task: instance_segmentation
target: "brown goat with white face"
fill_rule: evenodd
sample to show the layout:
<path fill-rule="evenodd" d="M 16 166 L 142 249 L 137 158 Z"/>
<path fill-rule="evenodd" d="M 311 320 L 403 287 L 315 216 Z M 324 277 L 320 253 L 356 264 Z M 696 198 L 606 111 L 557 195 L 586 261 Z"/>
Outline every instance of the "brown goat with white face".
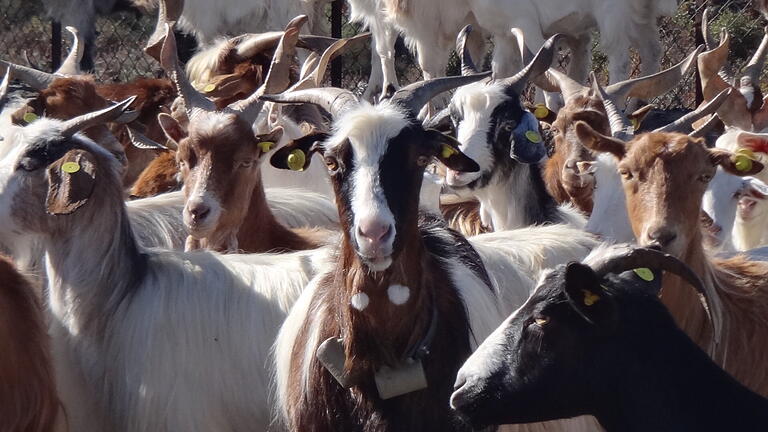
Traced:
<path fill-rule="evenodd" d="M 650 133 L 634 138 L 630 143 L 597 133 L 585 123 L 579 122 L 575 128 L 584 145 L 595 151 L 608 152 L 617 157 L 632 227 L 640 245 L 658 248 L 679 258 L 701 276 L 707 290 L 719 300 L 710 310 L 714 322 L 708 321 L 707 312 L 699 304 L 695 293 L 682 288 L 680 279 L 670 278 L 665 282 L 662 298 L 681 327 L 701 346 L 709 349 L 715 360 L 737 379 L 750 388 L 764 395 L 768 394 L 768 371 L 763 367 L 768 350 L 768 323 L 765 319 L 768 309 L 768 264 L 748 261 L 743 255 L 727 260 L 709 259 L 704 250 L 698 217 L 704 192 L 717 167 L 735 175 L 746 176 L 759 172 L 763 167 L 760 163 L 721 149 L 707 149 L 703 140 L 676 133 Z M 717 344 L 709 346 L 713 330 Z"/>

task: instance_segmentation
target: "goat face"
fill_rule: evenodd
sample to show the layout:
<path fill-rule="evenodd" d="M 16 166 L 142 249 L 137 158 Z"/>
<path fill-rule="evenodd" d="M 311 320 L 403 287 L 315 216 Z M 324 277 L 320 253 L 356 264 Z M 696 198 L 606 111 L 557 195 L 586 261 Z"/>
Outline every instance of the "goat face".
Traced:
<path fill-rule="evenodd" d="M 264 150 L 259 144 L 262 140 L 257 139 L 248 123 L 236 114 L 221 112 L 207 112 L 199 114 L 189 125 L 189 130 L 186 134 L 178 123 L 169 115 L 160 115 L 160 121 L 166 133 L 177 145 L 177 160 L 181 175 L 186 203 L 183 214 L 184 223 L 191 236 L 197 239 L 206 238 L 223 226 L 239 228 L 250 202 L 251 194 L 260 177 L 258 163 Z"/>
<path fill-rule="evenodd" d="M 732 228 L 738 211 L 743 220 L 749 220 L 752 215 L 750 211 L 755 206 L 749 206 L 746 202 L 763 199 L 768 195 L 768 187 L 761 181 L 752 177 L 744 178 L 732 175 L 719 168 L 716 173 L 703 197 L 702 208 L 711 218 L 711 222 L 705 226 L 705 243 L 712 249 L 719 249 L 730 234 L 728 228 Z"/>
<path fill-rule="evenodd" d="M 460 144 L 460 149 L 480 166 L 480 172 L 464 173 L 449 169 L 446 176 L 446 182 L 450 187 L 477 189 L 487 186 L 497 174 L 506 177 L 517 162 L 528 163 L 538 163 L 545 157 L 546 151 L 539 132 L 539 124 L 535 117 L 523 107 L 518 94 L 500 83 L 485 84 L 481 82 L 467 85 L 457 90 L 451 101 L 450 111 Z"/>
<path fill-rule="evenodd" d="M 304 169 L 310 163 L 312 151 L 321 151 L 328 168 L 335 195 L 345 239 L 361 260 L 373 272 L 385 271 L 402 250 L 406 242 L 419 238 L 418 221 L 419 195 L 425 169 L 434 156 L 451 169 L 462 171 L 478 171 L 477 164 L 459 151 L 456 142 L 436 130 L 425 130 L 397 107 L 385 102 L 376 106 L 364 104 L 348 111 L 338 120 L 333 134 L 321 143 L 298 140 L 279 150 L 272 158 L 273 165 L 281 169 L 290 164 L 289 154 L 303 148 L 305 165 L 293 169 Z"/>

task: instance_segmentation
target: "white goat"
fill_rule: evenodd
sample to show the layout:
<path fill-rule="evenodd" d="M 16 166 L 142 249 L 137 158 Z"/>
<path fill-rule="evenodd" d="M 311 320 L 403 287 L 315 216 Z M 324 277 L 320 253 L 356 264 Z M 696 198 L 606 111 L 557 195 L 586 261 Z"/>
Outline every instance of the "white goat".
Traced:
<path fill-rule="evenodd" d="M 126 101 L 112 107 L 67 121 L 40 119 L 21 130 L 21 144 L 11 151 L 16 171 L 0 184 L 0 210 L 17 231 L 39 236 L 46 250 L 46 272 L 49 277 L 48 300 L 53 316 L 51 331 L 62 393 L 72 430 L 83 431 L 212 431 L 266 430 L 270 420 L 268 354 L 277 331 L 288 310 L 325 257 L 327 250 L 278 255 L 224 256 L 209 252 L 188 253 L 145 249 L 137 244 L 123 204 L 118 162 L 109 153 L 76 131 L 93 124 L 111 120 L 130 103 Z"/>

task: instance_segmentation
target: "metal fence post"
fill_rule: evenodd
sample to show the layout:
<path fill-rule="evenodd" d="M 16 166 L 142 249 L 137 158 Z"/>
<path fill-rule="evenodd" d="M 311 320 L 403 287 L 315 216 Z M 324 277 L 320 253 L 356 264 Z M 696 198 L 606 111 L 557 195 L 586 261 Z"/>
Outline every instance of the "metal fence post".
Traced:
<path fill-rule="evenodd" d="M 51 26 L 51 64 L 52 72 L 54 72 L 60 67 L 61 63 L 62 40 L 61 35 L 61 23 L 56 21 L 52 21 Z"/>
<path fill-rule="evenodd" d="M 342 0 L 333 0 L 331 3 L 331 36 L 335 38 L 342 38 L 342 8 L 343 4 Z M 342 56 L 339 56 L 331 62 L 331 85 L 335 87 L 342 87 Z"/>

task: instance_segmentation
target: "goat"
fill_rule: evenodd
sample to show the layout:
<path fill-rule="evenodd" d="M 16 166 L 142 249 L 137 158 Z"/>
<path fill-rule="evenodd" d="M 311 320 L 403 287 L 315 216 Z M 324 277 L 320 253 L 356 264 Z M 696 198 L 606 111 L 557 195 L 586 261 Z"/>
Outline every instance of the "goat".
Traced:
<path fill-rule="evenodd" d="M 768 264 L 750 261 L 744 256 L 721 260 L 709 258 L 703 247 L 699 218 L 691 215 L 699 215 L 703 195 L 718 166 L 733 175 L 748 176 L 760 171 L 764 166 L 743 154 L 738 155 L 726 150 L 706 147 L 702 139 L 665 130 L 633 137 L 633 129 L 629 121 L 607 97 L 605 103 L 611 121 L 613 137 L 600 134 L 583 122 L 576 122 L 576 132 L 583 144 L 594 151 L 611 153 L 617 158 L 631 224 L 639 245 L 656 247 L 679 258 L 702 277 L 708 296 L 714 299 L 710 305 L 713 322 L 709 322 L 704 310 L 698 306 L 694 294 L 679 288 L 679 280 L 671 279 L 665 283 L 662 298 L 683 330 L 699 345 L 709 349 L 715 361 L 742 383 L 761 394 L 768 394 L 768 373 L 760 366 L 768 351 L 764 341 L 768 326 L 764 318 L 768 301 L 768 288 L 764 277 Z M 721 93 L 716 99 L 727 99 L 729 90 Z M 714 332 L 716 344 L 712 346 L 709 339 Z"/>
<path fill-rule="evenodd" d="M 536 78 L 547 70 L 551 63 L 558 37 L 554 36 L 544 44 L 539 52 L 520 74 L 504 79 L 469 84 L 457 90 L 451 100 L 449 108 L 461 150 L 480 165 L 480 170 L 476 172 L 457 172 L 448 168 L 445 183 L 452 188 L 469 190 L 480 202 L 480 215 L 484 225 L 495 230 L 512 229 L 537 224 L 566 222 L 582 228 L 586 220 L 568 204 L 559 208 L 546 190 L 541 175 L 540 164 L 546 156 L 546 149 L 540 134 L 539 123 L 535 116 L 523 107 L 519 99 L 530 78 Z M 470 54 L 466 49 L 466 39 L 472 27 L 465 27 L 458 36 L 457 50 L 462 53 L 462 70 L 466 73 L 476 72 Z"/>
<path fill-rule="evenodd" d="M 3 186 L 2 209 L 22 233 L 40 236 L 46 251 L 48 299 L 53 317 L 52 333 L 57 371 L 63 382 L 80 384 L 59 387 L 74 430 L 148 431 L 162 429 L 198 431 L 266 430 L 269 420 L 267 356 L 279 326 L 295 299 L 327 255 L 326 250 L 280 255 L 221 256 L 211 252 L 188 253 L 147 249 L 138 245 L 126 215 L 117 160 L 78 131 L 97 122 L 110 121 L 124 111 L 130 100 L 64 122 L 43 118 L 22 129 L 22 145 L 9 154 L 17 170 Z"/>
<path fill-rule="evenodd" d="M 669 255 L 647 249 L 616 250 L 606 248 L 597 250 L 582 263 L 574 262 L 559 266 L 544 277 L 526 303 L 489 336 L 461 368 L 451 400 L 452 407 L 464 415 L 478 428 L 487 424 L 532 422 L 590 414 L 595 416 L 606 431 L 759 430 L 768 422 L 768 400 L 752 392 L 719 367 L 676 324 L 670 313 L 657 298 L 662 286 L 661 269 L 681 278 L 706 295 L 702 282 L 685 264 Z"/>
<path fill-rule="evenodd" d="M 54 372 L 49 347 L 49 340 L 42 311 L 32 286 L 16 269 L 8 259 L 0 256 L 0 348 L 4 354 L 0 358 L 0 430 L 7 431 L 54 432 L 60 405 L 56 388 Z"/>
<path fill-rule="evenodd" d="M 307 165 L 313 152 L 322 155 L 335 191 L 343 239 L 335 255 L 335 265 L 313 280 L 284 323 L 277 341 L 275 358 L 280 414 L 289 430 L 335 431 L 340 430 L 468 430 L 446 408 L 449 386 L 446 382 L 473 347 L 473 336 L 479 340 L 497 323 L 501 315 L 516 306 L 529 288 L 524 271 L 515 267 L 497 247 L 507 245 L 501 232 L 486 235 L 487 244 L 476 247 L 432 214 L 418 214 L 419 194 L 425 168 L 434 157 L 452 170 L 479 170 L 479 166 L 459 150 L 457 142 L 436 130 L 426 129 L 415 119 L 419 110 L 436 94 L 485 77 L 481 74 L 422 81 L 397 91 L 392 98 L 372 107 L 344 89 L 324 88 L 261 96 L 268 101 L 284 103 L 316 103 L 335 117 L 331 135 L 321 140 L 299 140 L 276 152 L 270 160 L 275 167 L 288 169 L 295 154 Z M 507 278 L 513 281 L 514 292 L 499 292 L 495 283 Z M 490 268 L 502 270 L 491 277 Z M 569 230 L 583 239 L 585 234 Z"/>

